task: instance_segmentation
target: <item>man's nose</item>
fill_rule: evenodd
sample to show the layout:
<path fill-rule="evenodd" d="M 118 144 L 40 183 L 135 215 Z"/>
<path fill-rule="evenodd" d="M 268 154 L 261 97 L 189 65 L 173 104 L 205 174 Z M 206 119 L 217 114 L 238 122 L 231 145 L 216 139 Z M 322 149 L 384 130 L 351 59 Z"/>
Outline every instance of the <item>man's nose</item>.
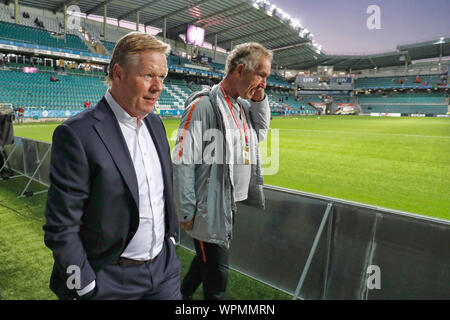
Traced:
<path fill-rule="evenodd" d="M 151 91 L 162 91 L 164 86 L 163 79 L 162 79 L 159 77 L 154 77 L 152 80 L 151 85 L 149 89 Z"/>
<path fill-rule="evenodd" d="M 261 88 L 265 89 L 266 87 L 266 78 L 262 78 L 264 79 L 260 82 L 259 87 L 260 88 Z"/>

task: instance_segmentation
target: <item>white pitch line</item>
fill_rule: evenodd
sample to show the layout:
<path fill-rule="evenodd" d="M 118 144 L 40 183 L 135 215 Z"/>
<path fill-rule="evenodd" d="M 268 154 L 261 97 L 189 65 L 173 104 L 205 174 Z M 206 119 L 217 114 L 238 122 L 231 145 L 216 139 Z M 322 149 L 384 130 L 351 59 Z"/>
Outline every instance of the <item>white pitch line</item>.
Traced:
<path fill-rule="evenodd" d="M 450 139 L 450 136 L 438 136 L 420 135 L 410 134 L 380 133 L 371 132 L 357 131 L 346 131 L 326 130 L 317 130 L 297 129 L 278 129 L 281 131 L 287 130 L 288 131 L 297 131 L 314 132 L 335 133 L 349 134 L 354 133 L 377 135 L 384 135 L 397 136 L 414 137 L 435 138 L 439 138 Z"/>

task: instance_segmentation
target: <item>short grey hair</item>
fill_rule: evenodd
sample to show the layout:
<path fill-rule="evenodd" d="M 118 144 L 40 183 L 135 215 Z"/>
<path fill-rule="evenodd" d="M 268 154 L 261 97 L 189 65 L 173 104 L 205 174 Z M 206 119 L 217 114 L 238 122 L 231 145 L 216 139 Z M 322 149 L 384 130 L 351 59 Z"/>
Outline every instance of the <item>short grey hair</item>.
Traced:
<path fill-rule="evenodd" d="M 273 58 L 273 54 L 271 50 L 267 49 L 260 44 L 255 42 L 250 42 L 237 45 L 231 52 L 228 56 L 226 61 L 225 68 L 226 74 L 230 73 L 240 64 L 245 65 L 245 70 L 253 70 L 258 66 L 259 61 L 263 56 L 268 57 L 271 62 Z"/>

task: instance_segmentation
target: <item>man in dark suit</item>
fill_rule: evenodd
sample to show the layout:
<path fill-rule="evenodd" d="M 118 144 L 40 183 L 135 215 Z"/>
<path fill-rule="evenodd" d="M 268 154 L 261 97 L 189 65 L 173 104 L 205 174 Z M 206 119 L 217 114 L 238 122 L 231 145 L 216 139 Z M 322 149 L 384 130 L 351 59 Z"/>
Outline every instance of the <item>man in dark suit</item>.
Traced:
<path fill-rule="evenodd" d="M 163 87 L 163 81 L 167 74 L 166 56 L 170 49 L 168 45 L 145 33 L 132 32 L 120 39 L 115 47 L 110 64 L 108 76 L 111 86 L 98 104 L 67 120 L 54 131 L 50 171 L 50 185 L 46 207 L 45 244 L 53 251 L 54 265 L 50 281 L 50 287 L 60 299 L 180 299 L 180 265 L 175 250 L 175 237 L 177 221 L 173 203 L 172 170 L 170 151 L 163 122 L 152 112 Z"/>

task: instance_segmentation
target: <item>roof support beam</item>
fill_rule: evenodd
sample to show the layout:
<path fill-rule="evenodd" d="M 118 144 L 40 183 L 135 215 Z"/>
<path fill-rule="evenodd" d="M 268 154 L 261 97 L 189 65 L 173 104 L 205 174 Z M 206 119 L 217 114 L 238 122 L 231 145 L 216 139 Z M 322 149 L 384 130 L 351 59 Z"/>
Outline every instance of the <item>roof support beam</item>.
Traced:
<path fill-rule="evenodd" d="M 103 37 L 106 42 L 107 38 L 107 4 L 104 4 L 103 7 L 104 7 L 103 20 Z"/>
<path fill-rule="evenodd" d="M 77 5 L 79 2 L 79 0 L 68 0 L 66 1 L 65 1 L 54 8 L 53 9 L 52 11 L 56 12 L 60 12 L 64 10 L 64 8 L 73 5 Z"/>
<path fill-rule="evenodd" d="M 14 15 L 15 23 L 18 24 L 19 24 L 19 0 L 15 0 L 14 3 Z"/>
<path fill-rule="evenodd" d="M 334 66 L 338 65 L 347 61 L 347 58 L 342 58 L 341 61 L 338 62 L 333 64 Z"/>
<path fill-rule="evenodd" d="M 370 56 L 367 56 L 367 57 L 372 64 L 373 64 L 376 69 L 378 68 L 374 61 L 373 60 Z"/>
<path fill-rule="evenodd" d="M 282 65 L 286 68 L 292 66 L 294 66 L 300 64 L 305 63 L 305 61 L 297 61 L 295 62 L 290 63 L 286 64 L 284 64 Z M 321 62 L 318 60 L 319 62 L 310 63 L 303 67 L 301 68 L 306 69 L 316 66 L 319 63 Z"/>
<path fill-rule="evenodd" d="M 139 22 L 140 18 L 140 11 L 137 11 L 136 14 L 136 31 L 139 31 L 139 27 L 140 21 Z"/>
<path fill-rule="evenodd" d="M 226 42 L 240 40 L 253 37 L 254 36 L 265 32 L 269 32 L 278 30 L 286 28 L 286 26 L 282 25 L 284 26 L 275 27 L 275 28 L 271 27 L 271 28 L 258 31 L 248 34 L 244 36 L 241 36 L 229 39 L 226 39 L 218 42 L 219 45 Z M 256 24 L 262 22 L 262 20 L 266 20 L 268 18 L 262 18 L 264 19 L 257 20 L 253 22 L 248 23 L 244 25 L 239 26 L 225 30 L 220 31 L 217 33 L 223 33 L 236 30 L 245 27 Z"/>
<path fill-rule="evenodd" d="M 294 48 L 306 45 L 311 42 L 309 41 L 305 42 L 303 42 L 292 45 L 287 46 L 279 48 L 273 49 L 272 50 L 273 52 L 277 52 L 285 50 Z"/>
<path fill-rule="evenodd" d="M 244 15 L 248 13 L 247 8 L 249 5 L 244 4 L 240 4 L 239 7 L 240 7 L 242 11 L 239 12 L 234 14 L 231 14 L 221 18 L 215 19 L 214 20 L 207 23 L 203 23 L 201 27 L 205 28 L 222 23 L 224 21 L 225 21 Z M 231 8 L 234 9 L 238 6 L 235 6 Z M 205 20 L 207 19 L 203 19 L 203 21 Z"/>
<path fill-rule="evenodd" d="M 206 33 L 205 38 L 217 34 L 215 33 L 222 34 L 237 30 L 258 24 L 266 21 L 270 19 L 272 17 L 267 17 L 260 19 L 241 25 L 222 30 L 220 30 L 216 32 Z M 224 42 L 233 41 L 240 39 L 242 37 L 238 37 L 231 39 L 227 39 L 219 42 L 219 44 Z M 268 29 L 256 32 L 251 34 L 252 35 L 262 32 L 268 31 L 272 29 L 276 29 L 277 28 L 275 28 Z"/>
<path fill-rule="evenodd" d="M 155 1 L 151 1 L 139 7 L 127 12 L 124 14 L 123 14 L 116 19 L 121 20 L 125 19 L 124 18 L 129 16 L 135 13 L 142 11 L 152 5 L 154 5 L 158 3 L 164 1 L 162 0 L 153 0 Z"/>
<path fill-rule="evenodd" d="M 88 15 L 101 8 L 102 8 L 106 5 L 115 0 L 106 0 L 101 3 L 100 3 L 92 8 L 86 11 L 86 15 Z"/>
<path fill-rule="evenodd" d="M 164 16 L 159 17 L 150 21 L 148 21 L 144 24 L 145 26 L 154 24 L 154 23 L 164 19 L 165 18 L 169 18 L 176 15 L 180 13 L 196 7 L 209 2 L 214 1 L 212 0 L 202 0 L 202 1 L 188 5 L 188 6 L 182 8 L 168 14 Z"/>
<path fill-rule="evenodd" d="M 286 58 L 291 58 L 295 56 L 298 56 L 299 55 L 298 51 L 297 53 L 291 54 L 284 56 L 279 57 L 275 55 L 274 56 L 274 60 L 280 61 L 281 60 L 288 59 Z"/>
<path fill-rule="evenodd" d="M 280 35 L 268 39 L 263 41 L 259 41 L 260 44 L 266 46 L 268 45 L 266 44 L 274 41 L 278 41 L 282 38 L 283 40 L 288 39 L 293 37 L 297 37 L 298 35 L 297 33 L 293 33 L 289 32 L 289 33 L 284 34 L 280 36 Z"/>
<path fill-rule="evenodd" d="M 210 22 L 205 22 L 209 19 L 217 16 L 218 14 L 217 12 L 207 16 L 200 19 L 193 19 L 185 23 L 179 24 L 167 30 L 170 33 L 174 31 L 179 30 L 187 25 L 197 25 L 203 28 L 205 28 L 211 25 L 214 25 L 223 21 L 223 20 L 231 18 L 237 15 L 238 15 L 246 13 L 245 8 L 242 7 L 246 5 L 247 4 L 238 4 L 223 11 L 219 13 L 220 14 L 227 14 L 232 11 L 239 8 L 244 9 L 242 12 L 217 19 L 214 19 L 214 20 Z"/>
<path fill-rule="evenodd" d="M 366 57 L 362 57 L 354 60 L 356 61 L 348 66 L 350 67 L 348 68 L 352 68 L 364 59 Z"/>
<path fill-rule="evenodd" d="M 408 51 L 404 50 L 406 51 L 401 51 L 398 53 L 403 54 L 404 58 L 405 56 L 405 60 L 409 65 L 411 62 L 411 58 Z"/>

